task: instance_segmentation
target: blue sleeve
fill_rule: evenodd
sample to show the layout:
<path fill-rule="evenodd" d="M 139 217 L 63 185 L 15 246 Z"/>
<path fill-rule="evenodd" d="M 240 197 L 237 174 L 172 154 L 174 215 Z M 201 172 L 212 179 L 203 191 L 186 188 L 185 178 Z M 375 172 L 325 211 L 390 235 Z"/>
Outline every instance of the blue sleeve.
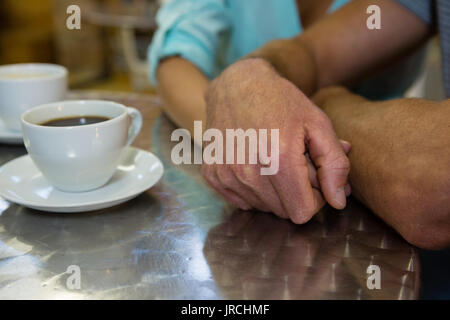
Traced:
<path fill-rule="evenodd" d="M 157 85 L 156 74 L 156 69 L 162 57 L 173 55 L 179 55 L 196 65 L 207 77 L 212 78 L 215 70 L 215 62 L 219 48 L 221 36 L 231 29 L 231 24 L 229 16 L 224 4 L 224 0 L 172 0 L 161 7 L 156 17 L 158 29 L 154 35 L 148 51 L 148 56 L 150 71 L 150 79 L 153 84 Z"/>

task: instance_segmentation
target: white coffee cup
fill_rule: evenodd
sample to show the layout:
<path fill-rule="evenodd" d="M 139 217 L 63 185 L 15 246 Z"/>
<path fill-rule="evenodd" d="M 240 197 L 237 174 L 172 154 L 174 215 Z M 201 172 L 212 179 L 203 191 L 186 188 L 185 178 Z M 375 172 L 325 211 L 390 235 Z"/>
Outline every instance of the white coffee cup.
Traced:
<path fill-rule="evenodd" d="M 20 120 L 22 113 L 32 107 L 43 104 L 62 100 L 66 97 L 67 83 L 67 69 L 59 65 L 35 63 L 29 64 L 16 64 L 0 66 L 0 121 L 3 121 L 6 128 L 12 131 L 20 131 L 21 127 Z"/>
<path fill-rule="evenodd" d="M 114 173 L 118 165 L 120 156 L 125 147 L 131 144 L 141 129 L 142 123 L 142 116 L 138 110 L 111 101 L 91 100 L 75 100 L 47 104 L 32 108 L 23 114 L 21 120 L 25 147 L 35 164 L 50 184 L 63 191 L 70 192 L 80 192 L 95 189 L 107 183 Z M 41 125 L 51 120 L 85 116 L 104 117 L 110 119 L 105 121 L 86 125 L 57 127 Z"/>

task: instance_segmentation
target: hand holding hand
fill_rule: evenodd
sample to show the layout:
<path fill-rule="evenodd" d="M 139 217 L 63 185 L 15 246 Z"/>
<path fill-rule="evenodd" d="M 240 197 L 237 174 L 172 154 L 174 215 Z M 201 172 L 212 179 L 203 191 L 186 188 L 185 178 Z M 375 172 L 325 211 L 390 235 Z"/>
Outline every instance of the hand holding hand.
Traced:
<path fill-rule="evenodd" d="M 264 211 L 271 211 L 283 218 L 289 218 L 296 223 L 305 223 L 324 205 L 324 199 L 334 208 L 341 209 L 346 206 L 346 190 L 349 162 L 342 146 L 335 134 L 331 123 L 327 116 L 316 106 L 296 87 L 290 82 L 279 76 L 268 63 L 260 59 L 246 59 L 238 62 L 226 69 L 209 87 L 205 96 L 207 107 L 207 120 L 206 127 L 220 130 L 225 138 L 226 129 L 268 129 L 279 129 L 279 147 L 278 172 L 274 175 L 260 175 L 260 168 L 266 164 L 203 164 L 202 168 L 204 177 L 213 187 L 230 201 L 243 209 L 255 208 Z M 317 185 L 310 173 L 313 168 L 317 170 Z M 308 158 L 308 153 L 313 165 L 308 165 Z"/>

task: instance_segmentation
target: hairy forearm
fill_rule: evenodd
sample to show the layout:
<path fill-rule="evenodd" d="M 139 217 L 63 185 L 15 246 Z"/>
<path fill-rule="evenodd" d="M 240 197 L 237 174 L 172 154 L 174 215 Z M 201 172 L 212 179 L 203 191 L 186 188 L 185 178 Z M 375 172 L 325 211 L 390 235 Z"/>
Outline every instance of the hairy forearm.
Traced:
<path fill-rule="evenodd" d="M 382 21 L 382 27 L 378 30 L 369 30 L 365 24 L 368 17 L 366 10 L 368 6 L 373 4 L 373 0 L 354 0 L 333 14 L 326 17 L 313 25 L 299 36 L 285 40 L 275 40 L 248 55 L 253 58 L 261 58 L 271 63 L 280 74 L 292 82 L 303 91 L 306 95 L 310 95 L 320 88 L 331 85 L 351 84 L 377 72 L 397 61 L 425 42 L 432 35 L 432 29 L 416 16 L 403 7 L 392 0 L 378 0 L 377 5 L 381 7 Z"/>
<path fill-rule="evenodd" d="M 395 229 L 408 241 L 421 247 L 430 248 L 447 247 L 450 243 L 450 100 L 441 103 L 418 99 L 400 99 L 383 102 L 370 102 L 341 88 L 332 88 L 321 91 L 313 99 L 329 116 L 339 137 L 352 143 L 352 150 L 349 155 L 351 166 L 350 181 L 354 195 L 358 198 Z"/>
<path fill-rule="evenodd" d="M 187 60 L 179 57 L 174 57 L 164 60 L 157 69 L 158 91 L 164 102 L 164 110 L 175 123 L 179 126 L 188 129 L 193 137 L 193 126 L 195 120 L 199 120 L 205 123 L 206 117 L 206 108 L 203 96 L 205 91 L 209 84 L 209 81 L 200 70 Z"/>
<path fill-rule="evenodd" d="M 318 77 L 317 65 L 313 53 L 304 42 L 300 36 L 292 39 L 282 39 L 273 41 L 246 56 L 245 58 L 260 58 L 270 63 L 280 75 L 295 84 L 305 95 L 310 96 L 317 90 L 318 86 L 317 75 Z"/>

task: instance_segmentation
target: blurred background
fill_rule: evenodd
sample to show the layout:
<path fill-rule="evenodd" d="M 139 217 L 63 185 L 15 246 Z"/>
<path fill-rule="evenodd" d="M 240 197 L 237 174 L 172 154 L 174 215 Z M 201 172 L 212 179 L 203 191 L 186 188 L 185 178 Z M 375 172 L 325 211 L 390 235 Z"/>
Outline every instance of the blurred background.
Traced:
<path fill-rule="evenodd" d="M 159 7 L 165 0 L 0 0 L 0 64 L 31 62 L 47 62 L 60 64 L 66 66 L 70 73 L 70 89 L 91 89 L 115 91 L 132 91 L 144 93 L 156 93 L 149 80 L 146 53 L 156 27 L 155 16 Z M 440 100 L 444 99 L 439 44 L 435 38 L 428 47 L 424 71 L 406 95 Z M 68 6 L 76 4 L 81 8 L 81 30 L 69 30 L 66 26 L 66 19 L 71 15 L 66 12 Z"/>
<path fill-rule="evenodd" d="M 68 68 L 70 89 L 97 89 L 146 92 L 153 93 L 148 77 L 148 69 L 146 60 L 146 52 L 156 26 L 155 15 L 161 1 L 155 0 L 0 0 L 0 64 L 31 62 L 44 62 L 61 64 Z M 70 5 L 78 5 L 81 10 L 81 29 L 69 30 L 66 26 L 66 20 L 70 15 L 66 11 Z"/>

